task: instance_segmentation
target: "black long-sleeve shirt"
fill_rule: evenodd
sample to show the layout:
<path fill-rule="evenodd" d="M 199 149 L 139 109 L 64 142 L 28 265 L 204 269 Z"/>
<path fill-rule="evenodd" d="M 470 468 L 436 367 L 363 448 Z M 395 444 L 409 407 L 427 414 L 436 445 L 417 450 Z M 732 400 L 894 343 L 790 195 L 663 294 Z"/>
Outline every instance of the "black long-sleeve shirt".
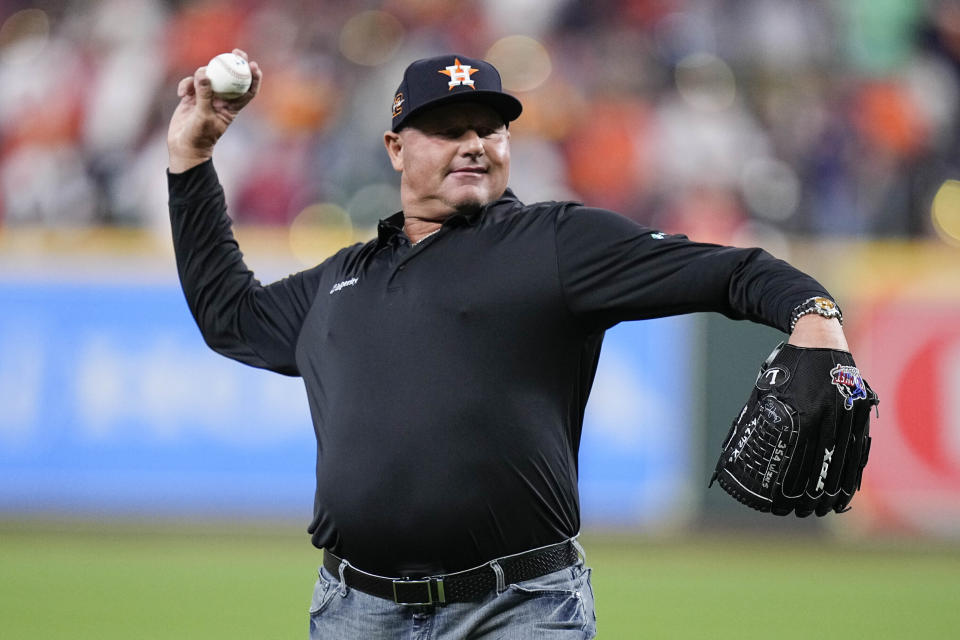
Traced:
<path fill-rule="evenodd" d="M 604 331 L 618 322 L 709 310 L 787 330 L 791 310 L 805 299 L 827 293 L 815 280 L 759 249 L 743 249 L 691 242 L 683 236 L 662 234 L 608 211 L 557 201 L 524 206 L 510 191 L 476 213 L 451 215 L 436 234 L 413 247 L 402 231 L 402 212 L 380 222 L 377 239 L 345 248 L 319 265 L 263 287 L 245 265 L 232 234 L 223 194 L 210 161 L 186 172 L 169 176 L 170 210 L 179 274 L 188 303 L 206 342 L 218 352 L 250 365 L 303 377 L 317 441 L 315 511 L 309 530 L 315 546 L 327 548 L 364 570 L 385 575 L 438 574 L 474 566 L 494 558 L 575 536 L 580 527 L 577 458 L 584 410 L 597 365 Z"/>

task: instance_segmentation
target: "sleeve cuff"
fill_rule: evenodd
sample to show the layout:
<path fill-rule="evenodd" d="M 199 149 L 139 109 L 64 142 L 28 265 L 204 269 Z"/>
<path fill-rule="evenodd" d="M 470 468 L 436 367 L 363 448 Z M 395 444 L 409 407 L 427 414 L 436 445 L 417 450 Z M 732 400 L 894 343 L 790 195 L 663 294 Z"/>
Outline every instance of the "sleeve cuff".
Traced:
<path fill-rule="evenodd" d="M 167 170 L 169 205 L 174 206 L 183 204 L 189 201 L 214 195 L 222 189 L 211 159 L 183 172 L 174 174 Z"/>

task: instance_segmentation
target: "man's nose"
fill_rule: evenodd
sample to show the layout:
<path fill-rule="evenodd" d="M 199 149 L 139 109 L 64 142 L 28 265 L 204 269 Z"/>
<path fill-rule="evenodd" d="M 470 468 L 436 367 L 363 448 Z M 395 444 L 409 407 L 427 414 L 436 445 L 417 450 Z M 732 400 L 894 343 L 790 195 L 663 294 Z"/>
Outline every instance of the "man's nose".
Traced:
<path fill-rule="evenodd" d="M 461 148 L 461 152 L 465 155 L 480 155 L 484 153 L 483 141 L 481 137 L 476 131 L 471 129 L 466 131 L 461 138 L 460 142 Z"/>

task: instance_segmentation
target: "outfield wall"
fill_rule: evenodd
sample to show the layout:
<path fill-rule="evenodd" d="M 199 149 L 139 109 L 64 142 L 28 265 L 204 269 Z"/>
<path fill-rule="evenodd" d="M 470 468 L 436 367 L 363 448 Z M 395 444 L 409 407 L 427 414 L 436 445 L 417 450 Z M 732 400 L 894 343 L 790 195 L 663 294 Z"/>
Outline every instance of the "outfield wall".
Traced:
<path fill-rule="evenodd" d="M 313 489 L 313 437 L 301 381 L 234 364 L 207 349 L 187 311 L 165 239 L 113 233 L 55 237 L 25 234 L 0 238 L 0 517 L 70 516 L 231 516 L 309 519 Z M 841 523 L 844 530 L 921 532 L 947 536 L 960 536 L 960 297 L 958 252 L 941 246 L 836 244 L 791 248 L 790 259 L 822 280 L 840 299 L 848 316 L 847 333 L 859 364 L 882 398 L 875 442 L 862 496 Z M 658 531 L 687 525 L 697 518 L 741 513 L 742 508 L 715 488 L 707 493 L 705 483 L 726 427 L 744 399 L 757 364 L 782 335 L 772 330 L 710 314 L 621 325 L 608 333 L 587 415 L 581 454 L 581 495 L 585 526 L 626 526 Z M 240 232 L 249 263 L 265 281 L 300 268 L 281 231 Z"/>

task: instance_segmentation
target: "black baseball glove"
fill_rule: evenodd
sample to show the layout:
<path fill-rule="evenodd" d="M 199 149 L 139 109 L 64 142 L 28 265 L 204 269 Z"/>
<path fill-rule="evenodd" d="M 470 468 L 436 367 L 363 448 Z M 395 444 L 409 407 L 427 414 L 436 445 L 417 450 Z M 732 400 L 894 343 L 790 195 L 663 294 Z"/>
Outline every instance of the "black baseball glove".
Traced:
<path fill-rule="evenodd" d="M 730 429 L 710 485 L 716 480 L 725 491 L 742 503 L 760 511 L 784 516 L 794 511 L 798 517 L 846 511 L 855 491 L 859 489 L 870 446 L 869 426 L 871 409 L 878 404 L 877 396 L 860 374 L 849 352 L 824 348 L 804 348 L 781 343 L 762 365 L 751 395 Z"/>

